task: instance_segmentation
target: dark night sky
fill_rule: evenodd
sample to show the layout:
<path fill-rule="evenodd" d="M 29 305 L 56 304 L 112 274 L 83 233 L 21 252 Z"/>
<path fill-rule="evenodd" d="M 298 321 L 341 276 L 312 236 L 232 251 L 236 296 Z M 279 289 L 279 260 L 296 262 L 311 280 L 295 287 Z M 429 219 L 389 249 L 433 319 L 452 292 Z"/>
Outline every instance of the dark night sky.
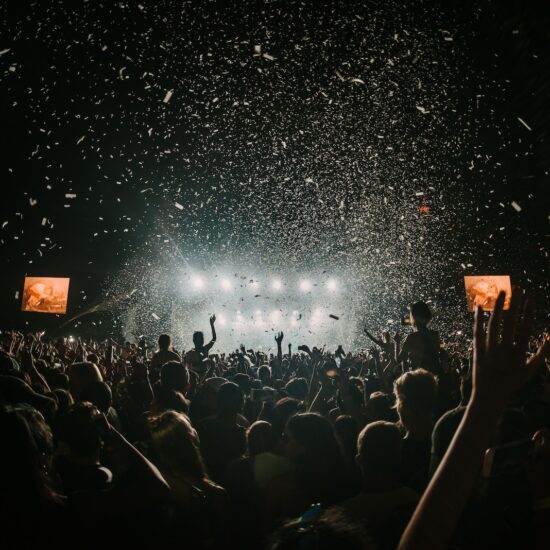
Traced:
<path fill-rule="evenodd" d="M 550 180 L 550 7 L 544 3 L 516 1 L 227 1 L 51 2 L 7 2 L 0 7 L 0 85 L 3 138 L 0 168 L 5 198 L 0 205 L 0 251 L 2 255 L 1 324 L 21 326 L 27 320 L 56 326 L 61 320 L 22 315 L 15 295 L 25 275 L 72 276 L 70 314 L 78 312 L 107 292 L 118 293 L 170 271 L 181 257 L 204 270 L 226 263 L 273 269 L 330 269 L 338 274 L 353 273 L 361 287 L 375 289 L 384 314 L 419 295 L 454 313 L 463 305 L 462 276 L 480 272 L 506 273 L 541 299 L 548 296 L 548 184 Z M 422 219 L 417 208 L 428 203 L 432 217 Z"/>

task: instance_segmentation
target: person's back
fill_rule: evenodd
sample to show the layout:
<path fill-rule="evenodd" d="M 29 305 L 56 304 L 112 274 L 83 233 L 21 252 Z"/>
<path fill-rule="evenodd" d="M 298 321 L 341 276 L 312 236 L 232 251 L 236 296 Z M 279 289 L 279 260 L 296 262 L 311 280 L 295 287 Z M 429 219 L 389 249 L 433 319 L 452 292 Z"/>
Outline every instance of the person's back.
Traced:
<path fill-rule="evenodd" d="M 348 522 L 362 524 L 366 529 L 368 534 L 375 542 L 377 548 L 395 548 L 398 540 L 413 512 L 419 499 L 419 494 L 413 490 L 402 485 L 398 479 L 398 473 L 402 443 L 400 431 L 395 424 L 383 421 L 368 424 L 358 437 L 356 459 L 362 475 L 362 490 L 360 494 L 338 504 L 327 512 L 337 510 Z"/>
<path fill-rule="evenodd" d="M 206 464 L 213 480 L 219 483 L 223 483 L 227 467 L 231 461 L 238 458 L 246 452 L 246 431 L 240 420 L 240 412 L 243 406 L 243 394 L 238 385 L 231 382 L 227 382 L 220 387 L 217 397 L 217 412 L 214 416 L 204 419 L 199 426 L 199 431 L 201 442 L 201 450 Z"/>
<path fill-rule="evenodd" d="M 419 330 L 408 335 L 405 341 L 403 349 L 407 351 L 407 358 L 414 369 L 422 368 L 434 374 L 440 374 L 440 368 L 439 349 L 440 345 L 438 332 L 431 330 L 426 327 L 421 327 Z"/>
<path fill-rule="evenodd" d="M 433 374 L 423 369 L 419 369 L 405 373 L 394 382 L 394 391 L 396 398 L 397 411 L 401 422 L 406 431 L 401 451 L 401 463 L 399 468 L 400 480 L 406 485 L 420 492 L 424 491 L 429 479 L 429 468 L 431 452 L 431 439 L 437 387 L 436 379 Z"/>
<path fill-rule="evenodd" d="M 409 307 L 410 313 L 410 323 L 415 331 L 408 335 L 403 345 L 398 362 L 407 360 L 414 369 L 422 368 L 436 375 L 440 374 L 441 367 L 439 358 L 440 346 L 439 333 L 428 328 L 432 318 L 432 314 L 430 308 L 425 302 L 420 301 L 413 304 Z"/>
<path fill-rule="evenodd" d="M 164 364 L 168 362 L 173 361 L 181 362 L 181 357 L 172 348 L 172 341 L 170 336 L 166 334 L 159 335 L 158 343 L 159 349 L 153 356 L 151 362 L 151 368 L 156 370 L 161 368 Z"/>
<path fill-rule="evenodd" d="M 200 453 L 198 435 L 185 415 L 172 411 L 168 411 L 157 417 L 150 420 L 151 450 L 171 488 L 172 494 L 173 514 L 169 530 L 165 534 L 167 543 L 179 544 L 184 540 L 188 546 L 211 546 L 214 541 L 223 539 L 229 518 L 229 500 L 225 490 L 211 481 L 207 474 Z"/>

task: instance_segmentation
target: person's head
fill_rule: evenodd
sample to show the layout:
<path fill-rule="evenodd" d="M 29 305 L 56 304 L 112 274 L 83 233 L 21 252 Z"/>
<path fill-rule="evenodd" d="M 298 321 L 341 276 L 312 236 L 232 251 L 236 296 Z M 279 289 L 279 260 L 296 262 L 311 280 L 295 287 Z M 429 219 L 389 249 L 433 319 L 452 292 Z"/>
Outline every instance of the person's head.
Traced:
<path fill-rule="evenodd" d="M 226 382 L 218 389 L 217 400 L 217 412 L 219 416 L 232 416 L 241 412 L 244 404 L 244 396 L 242 391 L 238 385 L 232 382 Z"/>
<path fill-rule="evenodd" d="M 394 383 L 394 393 L 396 397 L 396 405 L 398 414 L 401 421 L 407 430 L 413 428 L 419 424 L 427 421 L 431 421 L 435 407 L 437 386 L 436 380 L 433 374 L 423 369 L 418 369 L 404 373 Z"/>
<path fill-rule="evenodd" d="M 285 429 L 285 446 L 286 456 L 294 463 L 296 474 L 305 493 L 312 502 L 318 502 L 328 506 L 344 496 L 345 487 L 343 483 L 344 467 L 343 456 L 336 438 L 331 424 L 326 418 L 314 413 L 305 413 L 296 415 L 290 418 Z"/>
<path fill-rule="evenodd" d="M 37 392 L 28 384 L 22 379 L 17 376 L 0 376 L 0 404 L 11 405 L 16 405 L 22 403 L 28 404 L 37 410 L 49 421 L 53 421 L 57 408 L 57 404 L 56 400 Z"/>
<path fill-rule="evenodd" d="M 263 385 L 268 385 L 270 381 L 271 377 L 271 368 L 267 365 L 263 365 L 258 368 L 258 373 L 257 371 L 258 378 L 262 381 Z"/>
<path fill-rule="evenodd" d="M 334 424 L 334 430 L 343 453 L 345 457 L 354 456 L 357 444 L 357 440 L 359 432 L 359 426 L 357 421 L 354 417 L 347 415 L 340 415 L 336 420 Z"/>
<path fill-rule="evenodd" d="M 274 436 L 278 440 L 282 437 L 285 427 L 290 417 L 298 413 L 304 411 L 300 401 L 290 397 L 286 397 L 277 401 L 269 415 L 269 419 L 273 429 Z"/>
<path fill-rule="evenodd" d="M 155 389 L 155 396 L 151 408 L 152 413 L 159 415 L 166 411 L 173 411 L 185 414 L 188 414 L 189 410 L 189 405 L 183 394 L 181 392 L 158 385 Z"/>
<path fill-rule="evenodd" d="M 185 394 L 188 388 L 189 380 L 188 368 L 183 364 L 177 361 L 170 361 L 161 366 L 160 379 L 161 386 L 165 389 L 171 389 Z"/>
<path fill-rule="evenodd" d="M 67 370 L 67 373 L 69 377 L 69 388 L 72 396 L 75 401 L 81 400 L 81 395 L 87 387 L 104 380 L 98 368 L 95 364 L 88 362 L 82 362 L 70 365 Z"/>
<path fill-rule="evenodd" d="M 414 303 L 409 306 L 410 318 L 411 325 L 418 328 L 422 328 L 427 327 L 430 322 L 432 318 L 432 314 L 430 308 L 424 301 L 419 301 Z"/>
<path fill-rule="evenodd" d="M 286 448 L 287 457 L 294 460 L 300 457 L 306 457 L 314 461 L 320 460 L 324 458 L 332 458 L 341 456 L 337 441 L 331 423 L 324 417 L 314 413 L 305 413 L 292 416 L 288 421 L 285 428 Z"/>
<path fill-rule="evenodd" d="M 355 379 L 350 379 L 349 390 L 350 397 L 357 407 L 361 407 L 363 404 L 363 392 L 356 383 L 351 381 Z M 337 403 L 340 410 L 344 415 L 351 411 L 346 410 L 346 406 L 345 402 L 342 398 L 341 392 L 338 390 L 337 399 Z"/>
<path fill-rule="evenodd" d="M 275 440 L 271 424 L 265 421 L 256 421 L 247 429 L 247 437 L 249 453 L 249 456 L 253 457 L 261 453 L 274 451 L 275 445 Z"/>
<path fill-rule="evenodd" d="M 308 386 L 307 382 L 305 378 L 294 378 L 287 383 L 285 387 L 288 396 L 299 400 L 300 401 L 304 400 L 307 396 L 308 392 Z"/>
<path fill-rule="evenodd" d="M 382 420 L 390 422 L 398 422 L 398 416 L 394 408 L 394 400 L 392 395 L 379 391 L 377 391 L 371 394 L 367 402 L 367 415 L 372 422 Z"/>
<path fill-rule="evenodd" d="M 48 474 L 50 469 L 53 446 L 51 431 L 41 414 L 31 407 L 24 406 L 8 407 L 0 406 L 0 432 L 6 444 L 0 454 L 0 508 L 14 512 L 16 507 L 20 513 L 22 507 L 28 512 L 36 505 L 40 505 L 47 501 L 58 501 L 58 496 L 53 488 L 53 483 Z"/>
<path fill-rule="evenodd" d="M 203 348 L 204 344 L 204 333 L 200 331 L 197 331 L 193 333 L 193 342 L 196 350 L 199 350 Z"/>
<path fill-rule="evenodd" d="M 99 422 L 98 422 L 100 414 L 98 410 L 92 403 L 80 401 L 70 406 L 67 412 L 60 420 L 58 435 L 59 439 L 66 444 L 72 456 L 77 459 L 93 463 L 98 463 L 102 443 Z"/>
<path fill-rule="evenodd" d="M 171 348 L 172 344 L 171 336 L 167 334 L 161 334 L 158 339 L 158 344 L 159 350 L 163 351 L 167 351 Z"/>
<path fill-rule="evenodd" d="M 98 408 L 103 413 L 107 414 L 112 403 L 112 394 L 111 389 L 107 383 L 103 382 L 95 382 L 84 389 L 81 395 L 81 400 L 90 402 Z"/>
<path fill-rule="evenodd" d="M 239 386 L 245 396 L 249 396 L 251 391 L 251 381 L 250 376 L 244 373 L 238 373 L 233 376 L 231 380 Z"/>
<path fill-rule="evenodd" d="M 174 411 L 168 411 L 149 421 L 150 438 L 156 457 L 160 461 L 161 469 L 165 474 L 175 477 L 188 477 L 198 480 L 208 479 L 199 449 L 200 442 L 197 433 L 186 416 Z"/>
<path fill-rule="evenodd" d="M 7 375 L 11 376 L 20 373 L 20 368 L 16 360 L 9 355 L 3 351 L 0 351 L 0 376 Z"/>
<path fill-rule="evenodd" d="M 356 461 L 364 477 L 380 477 L 385 476 L 394 478 L 397 474 L 401 456 L 402 438 L 399 428 L 394 423 L 383 421 L 379 421 L 368 424 L 358 436 Z"/>

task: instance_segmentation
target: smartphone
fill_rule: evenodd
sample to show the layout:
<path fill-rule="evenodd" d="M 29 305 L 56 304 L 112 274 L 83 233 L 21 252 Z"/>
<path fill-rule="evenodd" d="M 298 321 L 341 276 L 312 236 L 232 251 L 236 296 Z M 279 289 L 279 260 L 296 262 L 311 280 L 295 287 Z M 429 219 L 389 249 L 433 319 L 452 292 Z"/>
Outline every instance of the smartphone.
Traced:
<path fill-rule="evenodd" d="M 275 402 L 275 390 L 271 388 L 265 388 L 259 389 L 254 387 L 251 391 L 251 397 L 252 401 L 261 402 Z"/>
<path fill-rule="evenodd" d="M 406 316 L 401 318 L 401 325 L 406 326 L 410 326 L 411 324 L 410 316 L 408 315 Z"/>
<path fill-rule="evenodd" d="M 523 472 L 533 457 L 534 447 L 534 442 L 530 439 L 526 439 L 513 442 L 505 445 L 489 448 L 485 453 L 482 471 L 483 477 L 487 478 L 492 478 L 507 475 L 511 475 Z"/>

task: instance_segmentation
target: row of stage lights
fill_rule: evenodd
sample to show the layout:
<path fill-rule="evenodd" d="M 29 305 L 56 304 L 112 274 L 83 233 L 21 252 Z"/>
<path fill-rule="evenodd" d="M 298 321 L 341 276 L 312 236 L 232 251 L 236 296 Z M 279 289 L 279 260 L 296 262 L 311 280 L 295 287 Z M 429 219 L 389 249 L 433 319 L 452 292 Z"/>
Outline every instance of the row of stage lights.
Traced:
<path fill-rule="evenodd" d="M 193 275 L 190 280 L 192 288 L 196 290 L 206 290 L 208 286 L 207 281 L 202 277 L 198 275 Z M 303 279 L 298 282 L 297 288 L 302 292 L 306 293 L 312 291 L 316 285 L 310 279 Z M 229 292 L 235 289 L 236 285 L 226 278 L 221 278 L 216 286 L 222 290 Z M 330 279 L 325 282 L 324 287 L 328 292 L 335 292 L 339 290 L 339 283 L 334 279 Z M 279 279 L 273 279 L 268 287 L 273 291 L 279 291 L 283 289 L 284 283 Z M 254 280 L 247 285 L 248 286 L 255 290 L 260 288 L 260 281 Z"/>
<path fill-rule="evenodd" d="M 280 310 L 275 310 L 271 312 L 256 310 L 253 315 L 243 315 L 239 309 L 232 318 L 228 317 L 226 313 L 216 313 L 217 323 L 222 326 L 231 325 L 238 327 L 243 327 L 246 325 L 258 329 L 264 329 L 268 325 L 272 325 L 279 328 L 286 326 L 296 327 L 304 323 L 310 326 L 320 325 L 324 321 L 329 319 L 328 312 L 324 311 L 320 308 L 317 308 L 308 315 L 304 316 L 297 311 L 293 311 L 289 314 Z"/>

